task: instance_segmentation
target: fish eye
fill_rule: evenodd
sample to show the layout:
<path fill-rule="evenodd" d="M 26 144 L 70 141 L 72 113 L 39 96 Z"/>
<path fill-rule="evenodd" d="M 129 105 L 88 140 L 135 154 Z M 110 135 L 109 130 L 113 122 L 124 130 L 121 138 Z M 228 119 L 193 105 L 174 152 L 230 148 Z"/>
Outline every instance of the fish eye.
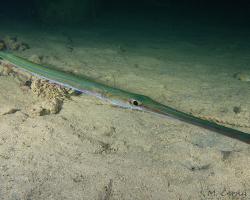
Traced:
<path fill-rule="evenodd" d="M 142 102 L 139 101 L 134 99 L 130 99 L 129 102 L 131 105 L 138 106 L 142 105 Z"/>

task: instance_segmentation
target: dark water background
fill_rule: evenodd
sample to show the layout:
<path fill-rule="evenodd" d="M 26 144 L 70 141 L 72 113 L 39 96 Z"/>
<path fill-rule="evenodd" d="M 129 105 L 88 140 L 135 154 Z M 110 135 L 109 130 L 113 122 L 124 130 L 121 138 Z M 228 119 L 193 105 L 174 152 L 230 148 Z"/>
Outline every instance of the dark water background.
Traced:
<path fill-rule="evenodd" d="M 41 21 L 41 11 L 45 18 L 46 16 L 46 5 L 48 9 L 52 3 L 58 6 L 58 10 L 54 12 L 54 18 L 62 12 L 62 4 L 64 5 L 64 9 L 72 9 L 72 15 L 77 15 L 77 13 L 73 10 L 77 8 L 88 14 L 81 19 L 77 20 L 77 24 L 92 23 L 94 16 L 95 20 L 102 19 L 105 15 L 109 14 L 111 18 L 124 17 L 128 19 L 127 23 L 130 23 L 134 17 L 140 17 L 163 22 L 167 19 L 178 20 L 192 20 L 195 22 L 201 21 L 213 23 L 222 23 L 229 25 L 236 24 L 247 25 L 250 17 L 250 2 L 242 0 L 238 1 L 224 1 L 186 0 L 182 1 L 160 0 L 122 0 L 118 1 L 114 0 L 87 0 L 83 1 L 73 0 L 54 0 L 50 1 L 34 0 L 27 0 L 23 1 L 15 0 L 1 1 L 0 12 L 1 18 L 28 19 L 37 22 Z M 60 21 L 61 24 L 65 24 L 66 19 Z M 69 23 L 74 24 L 76 20 L 73 20 Z M 44 7 L 43 11 L 39 10 Z M 86 6 L 89 13 L 85 9 Z M 72 6 L 72 4 L 77 6 Z"/>

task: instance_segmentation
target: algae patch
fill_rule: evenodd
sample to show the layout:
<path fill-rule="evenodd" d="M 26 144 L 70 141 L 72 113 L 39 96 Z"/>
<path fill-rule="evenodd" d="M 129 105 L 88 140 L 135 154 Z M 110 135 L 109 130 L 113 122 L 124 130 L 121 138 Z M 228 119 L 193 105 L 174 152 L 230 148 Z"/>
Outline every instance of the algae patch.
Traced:
<path fill-rule="evenodd" d="M 29 46 L 27 43 L 20 41 L 19 40 L 17 37 L 13 37 L 7 36 L 2 39 L 0 39 L 0 50 L 5 50 L 20 51 L 24 51 L 31 48 Z"/>
<path fill-rule="evenodd" d="M 10 76 L 17 80 L 19 82 L 20 86 L 21 89 L 26 92 L 30 91 L 31 93 L 40 99 L 38 103 L 31 105 L 29 110 L 28 113 L 30 116 L 40 116 L 59 113 L 62 108 L 63 103 L 65 99 L 70 99 L 70 96 L 75 94 L 73 90 L 66 88 L 60 86 L 55 84 L 50 83 L 49 81 L 40 79 L 33 76 L 28 73 L 18 69 L 18 68 L 13 67 L 10 63 L 1 62 L 1 70 L 0 75 L 3 76 Z"/>

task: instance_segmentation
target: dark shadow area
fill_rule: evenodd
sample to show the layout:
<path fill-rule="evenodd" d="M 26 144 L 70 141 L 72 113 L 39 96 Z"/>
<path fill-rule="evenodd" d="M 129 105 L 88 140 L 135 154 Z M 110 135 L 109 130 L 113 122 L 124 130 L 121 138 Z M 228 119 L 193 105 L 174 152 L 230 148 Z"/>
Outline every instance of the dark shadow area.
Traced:
<path fill-rule="evenodd" d="M 231 24 L 246 25 L 250 20 L 250 3 L 242 0 L 238 1 L 219 1 L 191 0 L 178 1 L 170 0 L 146 0 L 142 1 L 138 0 L 87 0 L 83 1 L 73 0 L 53 0 L 49 1 L 37 0 L 27 0 L 23 1 L 15 0 L 1 2 L 0 13 L 1 18 L 14 19 L 23 19 L 52 24 L 74 24 L 93 23 L 108 16 L 112 22 L 113 19 L 125 19 L 132 22 L 138 19 L 149 20 L 157 22 L 172 21 L 191 21 L 194 23 L 220 23 L 229 25 Z"/>
<path fill-rule="evenodd" d="M 26 0 L 22 1 L 14 0 L 10 0 L 8 1 L 2 1 L 0 7 L 0 17 L 6 19 L 24 19 L 35 20 L 34 16 L 36 11 L 35 9 L 34 2 L 33 0 Z"/>

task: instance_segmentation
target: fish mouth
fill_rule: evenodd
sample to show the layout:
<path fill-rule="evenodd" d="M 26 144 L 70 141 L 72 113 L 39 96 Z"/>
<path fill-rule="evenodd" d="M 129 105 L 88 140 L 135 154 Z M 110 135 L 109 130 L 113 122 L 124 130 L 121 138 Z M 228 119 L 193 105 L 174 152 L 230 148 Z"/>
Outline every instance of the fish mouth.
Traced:
<path fill-rule="evenodd" d="M 248 144 L 250 144 L 250 134 L 239 130 L 224 126 L 219 124 L 212 121 L 206 120 L 187 113 L 180 111 L 168 106 L 152 101 L 150 104 L 142 106 L 143 110 L 159 114 L 165 116 L 177 119 L 177 120 L 198 126 L 209 130 L 220 134 L 231 138 L 239 140 Z"/>

